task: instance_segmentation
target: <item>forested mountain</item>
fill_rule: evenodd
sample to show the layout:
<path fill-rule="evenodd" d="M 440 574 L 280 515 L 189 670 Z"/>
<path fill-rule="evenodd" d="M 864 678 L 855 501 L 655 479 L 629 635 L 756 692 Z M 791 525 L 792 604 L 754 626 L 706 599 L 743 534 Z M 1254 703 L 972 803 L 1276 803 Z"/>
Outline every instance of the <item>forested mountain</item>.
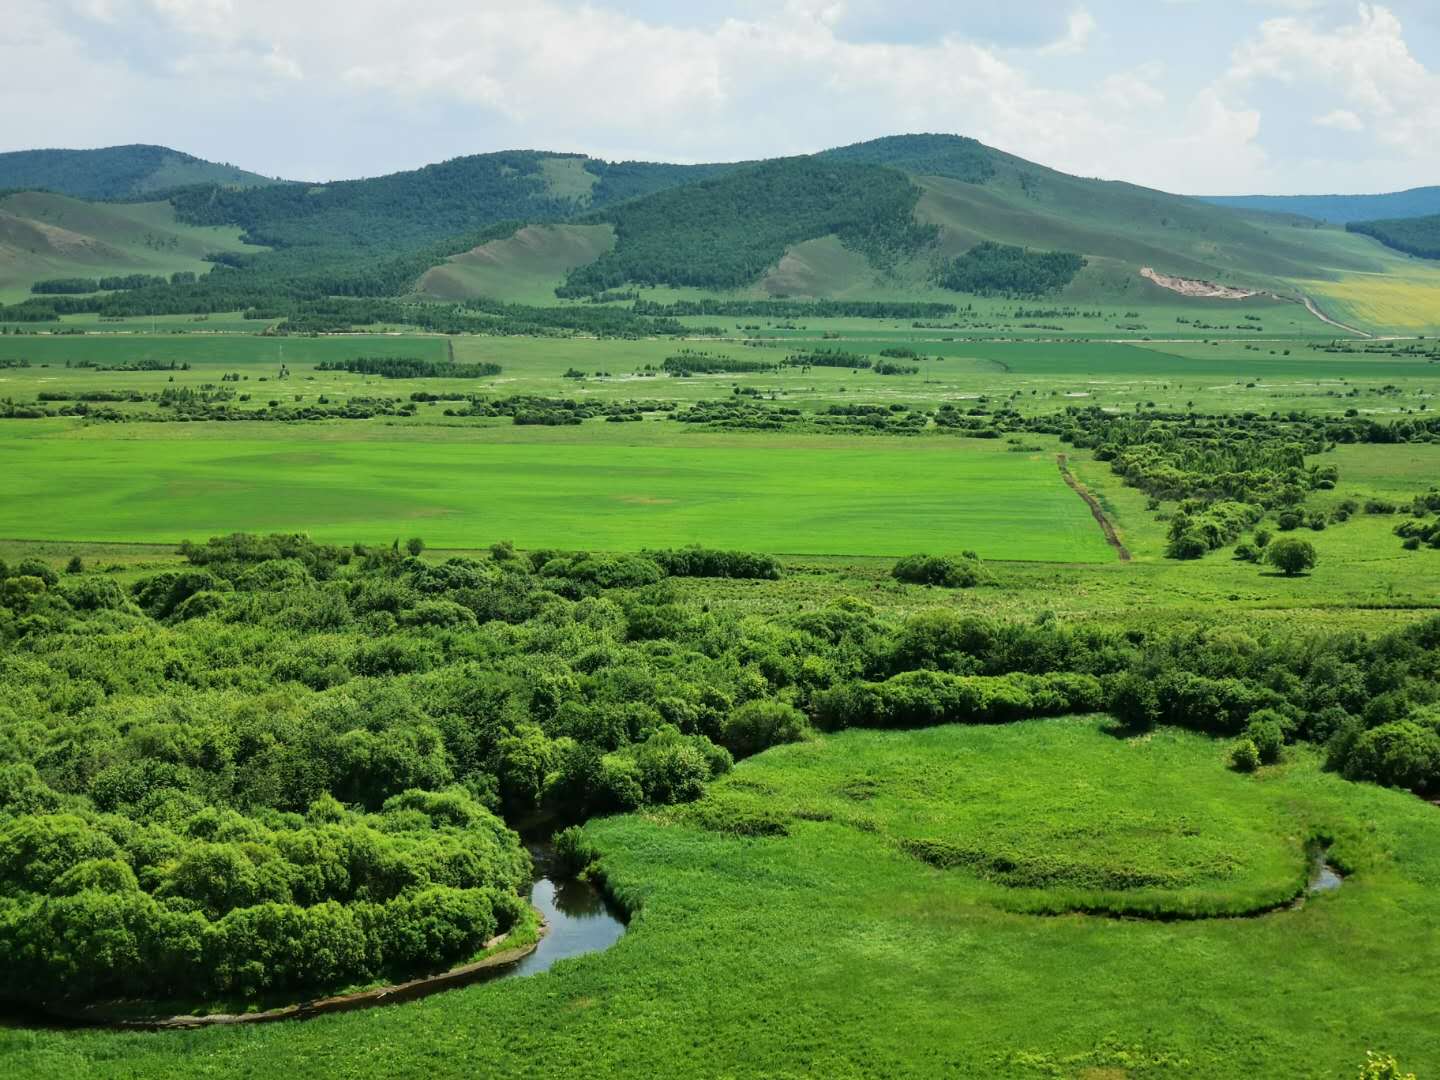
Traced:
<path fill-rule="evenodd" d="M 1440 214 L 1440 186 L 1427 186 L 1394 193 L 1370 195 L 1227 196 L 1203 197 L 1204 201 L 1223 207 L 1298 215 L 1335 224 L 1377 219 L 1400 219 Z"/>
<path fill-rule="evenodd" d="M 0 153 L 0 189 L 39 189 L 86 199 L 126 199 L 195 184 L 250 188 L 275 184 L 275 180 L 226 164 L 213 163 L 166 147 L 147 145 L 125 145 L 96 150 L 44 149 Z"/>
<path fill-rule="evenodd" d="M 735 296 L 881 301 L 903 297 L 935 302 L 955 293 L 1012 297 L 1054 295 L 1076 302 L 1171 302 L 1176 287 L 1214 287 L 1220 294 L 1289 296 L 1348 274 L 1385 275 L 1397 264 L 1381 245 L 1304 218 L 1256 214 L 1127 184 L 1070 176 L 955 135 L 919 134 L 887 137 L 806 156 L 736 164 L 690 165 L 604 161 L 572 153 L 511 151 L 470 156 L 373 179 L 242 188 L 217 176 L 167 192 L 169 221 L 186 230 L 227 229 L 232 240 L 202 253 L 216 269 L 199 280 L 132 289 L 121 295 L 41 296 L 13 306 L 44 278 L 110 278 L 142 267 L 107 260 L 107 246 L 54 233 L 54 221 L 14 214 L 9 252 L 0 248 L 0 301 L 10 301 L 9 321 L 46 321 L 81 311 L 112 316 L 247 310 L 314 317 L 315 305 L 345 298 L 468 300 L 536 304 L 625 296 L 637 289 L 684 286 Z M 72 162 L 95 190 L 114 194 L 126 185 L 102 166 L 141 159 L 159 148 L 123 148 Z M 131 186 L 180 176 L 168 165 L 127 181 Z M 28 237 L 41 237 L 51 255 L 37 263 Z M 192 180 L 207 164 L 189 158 Z"/>
<path fill-rule="evenodd" d="M 1359 222 L 1353 222 L 1347 225 L 1348 231 L 1373 237 L 1388 246 L 1404 253 L 1428 259 L 1440 259 L 1440 213 L 1433 216 Z"/>
<path fill-rule="evenodd" d="M 560 293 L 566 296 L 589 295 L 629 283 L 726 289 L 748 285 L 781 259 L 788 246 L 832 234 L 877 265 L 920 250 L 936 233 L 914 221 L 914 208 L 921 192 L 901 172 L 876 165 L 841 163 L 814 157 L 776 160 L 623 204 L 594 216 L 615 226 L 616 246 L 591 263 L 572 271 Z"/>

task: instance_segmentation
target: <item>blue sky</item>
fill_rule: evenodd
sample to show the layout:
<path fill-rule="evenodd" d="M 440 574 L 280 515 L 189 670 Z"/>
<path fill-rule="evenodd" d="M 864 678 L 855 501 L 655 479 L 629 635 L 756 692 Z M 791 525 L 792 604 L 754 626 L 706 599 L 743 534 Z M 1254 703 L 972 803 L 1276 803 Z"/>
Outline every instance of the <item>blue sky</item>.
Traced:
<path fill-rule="evenodd" d="M 155 142 L 274 175 L 314 180 L 377 174 L 469 153 L 517 147 L 581 151 L 615 159 L 730 160 L 803 152 L 904 131 L 953 131 L 1067 171 L 1194 193 L 1381 191 L 1440 182 L 1440 5 L 1431 0 L 1026 0 L 942 3 L 931 0 L 589 0 L 344 0 L 6 0 L 6 34 L 0 38 L 0 90 L 6 107 L 0 149 Z"/>

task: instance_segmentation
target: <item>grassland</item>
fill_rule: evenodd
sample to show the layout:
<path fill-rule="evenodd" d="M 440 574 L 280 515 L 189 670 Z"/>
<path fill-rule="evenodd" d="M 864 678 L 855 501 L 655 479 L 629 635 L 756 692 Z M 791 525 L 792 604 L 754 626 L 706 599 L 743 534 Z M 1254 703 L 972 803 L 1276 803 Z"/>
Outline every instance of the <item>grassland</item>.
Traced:
<path fill-rule="evenodd" d="M 1115 739 L 1100 721 L 1082 719 L 893 734 L 854 733 L 773 751 L 743 764 L 694 808 L 592 822 L 608 885 L 634 912 L 629 933 L 607 952 L 564 962 L 545 975 L 458 991 L 415 1004 L 287 1026 L 151 1035 L 0 1031 L 9 1075 L 53 1078 L 162 1075 L 370 1078 L 382 1053 L 388 1076 L 890 1076 L 1116 1077 L 1353 1076 L 1367 1048 L 1385 1048 L 1420 1070 L 1440 1060 L 1440 1016 L 1426 976 L 1440 961 L 1433 927 L 1440 867 L 1432 837 L 1435 810 L 1409 795 L 1349 784 L 1321 771 L 1306 753 L 1250 778 L 1226 770 L 1219 745 L 1203 737 L 1166 731 L 1138 740 Z M 1320 831 L 1336 839 L 1331 856 L 1349 873 L 1341 890 L 1262 917 L 1166 921 L 1024 914 L 1030 896 L 999 871 L 936 868 L 907 852 L 905 840 L 939 839 L 1002 857 L 998 864 L 1042 870 L 1057 883 L 1045 892 L 1061 900 L 1118 867 L 1178 883 L 1166 892 L 1175 904 L 1294 893 L 1307 876 L 1306 840 Z M 761 802 L 786 835 L 746 839 L 698 823 L 734 821 Z"/>
<path fill-rule="evenodd" d="M 441 547 L 476 547 L 503 536 L 526 548 L 554 547 L 623 550 L 701 542 L 758 551 L 897 556 L 913 550 L 977 550 L 987 557 L 1085 562 L 1112 558 L 1086 507 L 1062 484 L 1051 453 L 1014 454 L 1004 444 L 803 437 L 789 440 L 696 434 L 657 424 L 593 426 L 580 431 L 510 428 L 430 429 L 333 426 L 304 434 L 230 425 L 220 438 L 197 438 L 182 425 L 130 430 L 36 425 L 0 442 L 0 535 L 19 538 L 162 542 L 240 530 L 305 531 L 327 539 L 380 541 L 418 533 Z"/>

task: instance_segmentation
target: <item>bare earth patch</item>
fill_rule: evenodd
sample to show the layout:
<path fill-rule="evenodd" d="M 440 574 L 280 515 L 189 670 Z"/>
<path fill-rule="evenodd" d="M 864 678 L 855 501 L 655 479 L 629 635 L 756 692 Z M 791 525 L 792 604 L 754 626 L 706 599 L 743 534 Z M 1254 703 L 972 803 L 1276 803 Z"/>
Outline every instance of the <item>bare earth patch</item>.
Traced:
<path fill-rule="evenodd" d="M 1140 270 L 1141 276 L 1168 290 L 1190 297 L 1241 300 L 1260 295 L 1259 290 L 1250 290 L 1224 285 L 1209 281 L 1183 278 L 1162 274 L 1149 267 L 1145 267 Z"/>

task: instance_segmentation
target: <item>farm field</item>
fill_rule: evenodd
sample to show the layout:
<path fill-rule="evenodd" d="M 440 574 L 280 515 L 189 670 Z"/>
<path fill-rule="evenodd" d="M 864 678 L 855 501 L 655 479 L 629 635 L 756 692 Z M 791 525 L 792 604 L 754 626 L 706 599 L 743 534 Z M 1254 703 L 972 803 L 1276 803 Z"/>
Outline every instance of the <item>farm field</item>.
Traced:
<path fill-rule="evenodd" d="M 859 402 L 930 408 L 946 403 L 970 406 L 998 401 L 1026 415 L 1046 414 L 1071 405 L 1227 412 L 1302 409 L 1335 414 L 1349 408 L 1378 417 L 1434 409 L 1440 389 L 1440 350 L 1429 340 L 1332 346 L 1329 340 L 1213 343 L 944 341 L 913 329 L 882 338 L 861 329 L 814 332 L 785 341 L 734 340 L 697 342 L 367 335 L 288 337 L 199 333 L 149 333 L 0 336 L 0 363 L 26 361 L 29 367 L 0 368 L 0 397 L 32 402 L 40 392 L 158 391 L 171 386 L 201 388 L 227 374 L 242 377 L 254 408 L 276 398 L 288 403 L 384 396 L 402 400 L 422 391 L 489 395 L 537 394 L 586 401 L 661 400 L 695 402 L 742 392 L 805 408 Z M 840 367 L 789 368 L 677 378 L 657 372 L 666 358 L 688 349 L 735 360 L 778 364 L 801 350 L 838 349 L 869 357 L 896 346 L 916 351 L 915 375 L 887 376 Z M 487 379 L 395 379 L 314 369 L 316 364 L 360 357 L 408 357 L 441 362 L 453 351 L 457 363 L 499 363 L 502 374 Z M 105 367 L 144 364 L 175 365 L 176 371 L 102 371 L 81 363 Z M 444 410 L 428 405 L 420 415 Z"/>
<path fill-rule="evenodd" d="M 1113 558 L 1086 506 L 1063 484 L 1051 452 L 1016 454 L 1002 444 L 822 438 L 780 439 L 695 435 L 657 421 L 641 435 L 593 424 L 578 434 L 517 429 L 394 429 L 375 424 L 296 434 L 230 426 L 202 433 L 166 425 L 127 430 L 38 426 L 7 433 L 0 446 L 0 535 L 13 538 L 161 542 L 250 529 L 308 532 L 320 539 L 382 543 L 397 533 L 421 533 L 436 547 L 478 547 L 503 536 L 526 548 L 559 547 L 622 551 L 702 542 L 781 553 L 899 555 L 913 549 L 975 550 L 988 558 L 1097 562 Z"/>
<path fill-rule="evenodd" d="M 742 764 L 692 807 L 594 822 L 588 828 L 609 888 L 634 909 L 630 932 L 607 952 L 564 962 L 546 975 L 458 991 L 410 1005 L 284 1026 L 154 1035 L 0 1031 L 11 1076 L 149 1076 L 184 1063 L 212 1076 L 371 1077 L 381 1046 L 391 1075 L 688 1075 L 1117 1076 L 1351 1075 L 1374 1044 L 1420 1066 L 1440 1059 L 1440 1016 L 1423 974 L 1436 966 L 1434 809 L 1401 793 L 1345 784 L 1303 753 L 1258 779 L 1228 772 L 1213 740 L 1169 731 L 1138 739 L 1117 738 L 1097 719 L 1060 719 L 989 728 L 944 727 L 920 732 L 855 732 L 776 750 Z M 1025 912 L 1122 899 L 1095 889 L 1117 875 L 1173 882 L 1146 895 L 1203 917 L 1175 922 Z M 1204 918 L 1207 908 L 1294 896 L 1311 873 L 1305 842 L 1320 833 L 1334 840 L 1329 856 L 1348 872 L 1340 889 L 1255 918 Z M 963 836 L 971 863 L 941 868 L 917 858 L 917 840 Z M 761 821 L 772 835 L 745 837 L 726 830 Z"/>

